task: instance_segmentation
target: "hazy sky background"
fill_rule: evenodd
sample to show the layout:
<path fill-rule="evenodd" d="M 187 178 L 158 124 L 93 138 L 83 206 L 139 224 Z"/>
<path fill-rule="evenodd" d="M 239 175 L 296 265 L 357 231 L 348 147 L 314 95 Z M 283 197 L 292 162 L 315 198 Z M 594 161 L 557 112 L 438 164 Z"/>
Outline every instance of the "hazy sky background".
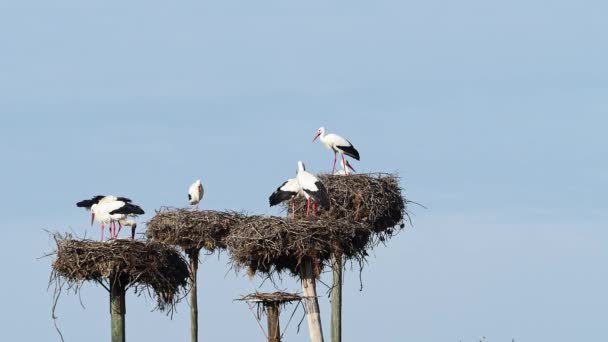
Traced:
<path fill-rule="evenodd" d="M 295 172 L 297 159 L 304 160 L 311 171 L 326 172 L 331 169 L 332 153 L 310 141 L 319 125 L 349 138 L 361 152 L 361 161 L 353 164 L 358 171 L 399 172 L 407 197 L 426 205 L 428 210 L 412 207 L 414 224 L 373 253 L 363 273 L 364 290 L 359 292 L 358 273 L 348 272 L 344 292 L 344 341 L 477 341 L 483 335 L 490 341 L 607 341 L 606 315 L 608 304 L 607 160 L 608 94 L 608 5 L 601 1 L 352 1 L 75 1 L 0 1 L 0 101 L 1 205 L 4 246 L 0 250 L 2 273 L 0 321 L 7 341 L 57 341 L 50 314 L 53 294 L 46 289 L 52 259 L 36 259 L 54 247 L 43 229 L 99 236 L 99 229 L 87 225 L 87 213 L 75 207 L 74 202 L 101 192 L 129 196 L 146 209 L 145 222 L 159 206 L 186 206 L 186 190 L 193 180 L 201 177 L 207 189 L 202 208 L 245 210 L 252 213 L 281 214 L 267 207 L 267 195 Z M 227 255 L 206 257 L 200 267 L 200 341 L 261 341 L 265 340 L 245 304 L 232 300 L 257 289 L 262 280 L 229 271 Z M 82 289 L 83 310 L 76 295 L 62 296 L 57 313 L 66 341 L 109 341 L 108 297 L 103 289 L 90 283 Z M 189 325 L 188 305 L 182 302 L 172 320 L 153 309 L 153 301 L 129 293 L 127 301 L 127 338 L 131 341 L 187 341 Z M 306 322 L 298 335 L 292 322 L 286 341 L 307 341 Z M 321 298 L 325 336 L 329 339 L 328 299 Z M 280 287 L 294 292 L 300 287 L 287 277 Z"/>

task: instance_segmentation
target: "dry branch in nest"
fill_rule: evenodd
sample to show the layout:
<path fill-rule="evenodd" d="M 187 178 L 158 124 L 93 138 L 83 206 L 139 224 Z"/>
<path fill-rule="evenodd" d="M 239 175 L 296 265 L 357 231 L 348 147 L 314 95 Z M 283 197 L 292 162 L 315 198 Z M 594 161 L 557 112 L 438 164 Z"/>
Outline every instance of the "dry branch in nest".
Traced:
<path fill-rule="evenodd" d="M 62 284 L 67 284 L 68 289 L 78 290 L 85 281 L 94 281 L 109 289 L 109 285 L 118 283 L 125 288 L 135 288 L 136 292 L 143 290 L 152 290 L 157 300 L 158 308 L 162 310 L 172 309 L 185 291 L 189 274 L 188 265 L 178 251 L 171 247 L 155 242 L 116 239 L 105 242 L 99 241 L 73 239 L 71 235 L 54 234 L 56 245 L 56 259 L 52 265 L 51 283 L 55 281 L 61 291 Z"/>
<path fill-rule="evenodd" d="M 404 227 L 403 221 L 407 213 L 407 200 L 403 197 L 398 176 L 384 173 L 375 173 L 371 174 L 333 175 L 322 174 L 318 176 L 327 189 L 331 204 L 329 210 L 320 210 L 318 213 L 321 219 L 330 220 L 338 220 L 342 219 L 354 222 L 368 224 L 375 234 L 383 241 L 393 235 L 396 230 Z M 306 201 L 299 201 L 296 206 L 296 215 L 300 217 L 304 216 L 306 211 Z"/>
<path fill-rule="evenodd" d="M 264 304 L 275 303 L 282 304 L 302 300 L 302 296 L 296 293 L 290 293 L 284 292 L 278 291 L 280 292 L 267 293 L 263 293 L 257 292 L 253 293 L 243 296 L 237 300 L 256 303 L 260 303 Z"/>
<path fill-rule="evenodd" d="M 353 222 L 341 219 L 329 221 L 311 217 L 304 219 L 294 220 L 286 218 L 262 216 L 243 216 L 241 222 L 232 229 L 226 241 L 233 263 L 237 268 L 246 267 L 250 276 L 258 272 L 269 274 L 287 269 L 295 275 L 299 275 L 302 262 L 307 259 L 313 262 L 317 277 L 324 264 L 328 262 L 332 253 L 339 252 L 343 254 L 345 258 L 354 258 L 358 260 L 363 260 L 367 254 L 365 250 L 370 238 L 371 232 L 368 225 Z"/>
<path fill-rule="evenodd" d="M 237 213 L 206 210 L 174 209 L 160 209 L 147 225 L 147 234 L 148 238 L 156 241 L 181 247 L 185 251 L 198 250 L 203 249 L 212 252 L 218 249 L 222 249 L 226 248 L 225 240 L 230 231 L 231 227 L 238 223 L 241 215 Z"/>

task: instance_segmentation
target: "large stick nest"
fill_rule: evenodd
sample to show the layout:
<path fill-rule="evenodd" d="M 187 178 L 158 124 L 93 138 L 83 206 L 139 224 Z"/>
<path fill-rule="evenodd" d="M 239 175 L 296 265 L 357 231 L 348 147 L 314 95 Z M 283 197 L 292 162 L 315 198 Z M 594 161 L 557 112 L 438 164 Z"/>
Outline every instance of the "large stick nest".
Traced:
<path fill-rule="evenodd" d="M 54 279 L 59 284 L 67 283 L 68 287 L 78 290 L 84 282 L 89 281 L 97 282 L 109 290 L 110 284 L 114 285 L 118 284 L 126 289 L 133 287 L 136 291 L 145 290 L 152 290 L 158 302 L 158 306 L 161 310 L 167 307 L 171 309 L 180 298 L 180 293 L 185 293 L 185 289 L 189 276 L 188 265 L 178 251 L 171 247 L 156 242 L 115 239 L 107 242 L 75 239 L 70 235 L 62 236 L 56 233 L 54 237 L 56 244 L 56 258 L 52 265 L 51 283 Z"/>
<path fill-rule="evenodd" d="M 226 248 L 225 240 L 232 226 L 239 222 L 241 215 L 231 212 L 223 212 L 207 210 L 173 209 L 165 208 L 157 212 L 156 214 L 147 225 L 147 237 L 156 241 L 181 247 L 183 250 L 188 251 L 204 249 L 211 252 L 217 249 L 222 249 Z"/>
<path fill-rule="evenodd" d="M 407 214 L 406 207 L 407 201 L 402 195 L 398 176 L 384 173 L 376 173 L 372 174 L 332 175 L 323 174 L 318 176 L 327 189 L 330 199 L 330 210 L 319 210 L 320 217 L 327 220 L 345 219 L 349 221 L 368 224 L 374 232 L 384 238 L 392 236 L 395 230 L 404 227 L 403 222 L 404 218 Z M 306 201 L 300 201 L 296 206 L 296 215 L 305 216 L 306 208 Z"/>
<path fill-rule="evenodd" d="M 353 258 L 359 260 L 363 260 L 367 254 L 365 250 L 370 239 L 371 231 L 368 225 L 344 220 L 334 220 L 330 221 L 314 218 L 294 220 L 286 218 L 262 216 L 244 216 L 240 224 L 232 228 L 231 233 L 226 240 L 229 251 L 234 264 L 237 268 L 246 267 L 250 275 L 260 272 L 269 274 L 287 269 L 295 275 L 299 274 L 301 264 L 305 258 L 312 260 L 317 276 L 324 263 L 328 262 L 332 253 L 341 253 L 346 259 Z"/>
<path fill-rule="evenodd" d="M 403 227 L 403 220 L 406 213 L 406 201 L 402 196 L 398 177 L 390 174 L 360 174 L 345 176 L 323 175 L 319 177 L 327 188 L 331 203 L 331 210 L 319 210 L 318 216 L 305 217 L 306 201 L 297 199 L 296 220 L 284 218 L 263 216 L 248 216 L 234 212 L 203 211 L 183 209 L 162 209 L 148 224 L 147 234 L 150 239 L 179 246 L 186 251 L 203 248 L 210 251 L 227 247 L 236 268 L 247 268 L 250 275 L 260 272 L 270 274 L 276 271 L 288 270 L 297 275 L 304 259 L 312 261 L 317 275 L 333 253 L 339 253 L 345 258 L 362 262 L 367 255 L 366 249 L 372 247 L 378 239 L 382 241 L 392 236 L 396 230 Z"/>

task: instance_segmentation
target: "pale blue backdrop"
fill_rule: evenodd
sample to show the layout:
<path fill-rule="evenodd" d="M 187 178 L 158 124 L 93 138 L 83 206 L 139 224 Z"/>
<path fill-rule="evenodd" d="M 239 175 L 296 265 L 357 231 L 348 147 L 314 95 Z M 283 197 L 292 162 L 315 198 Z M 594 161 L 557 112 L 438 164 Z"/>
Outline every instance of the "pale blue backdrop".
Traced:
<path fill-rule="evenodd" d="M 43 228 L 98 237 L 99 230 L 87 224 L 88 215 L 74 206 L 76 201 L 101 192 L 130 196 L 147 210 L 143 223 L 162 205 L 185 206 L 187 186 L 199 176 L 207 189 L 202 208 L 245 210 L 252 213 L 281 214 L 267 207 L 267 195 L 295 171 L 298 158 L 316 172 L 330 170 L 333 155 L 310 141 L 319 125 L 348 137 L 361 152 L 361 161 L 353 164 L 359 171 L 399 172 L 407 196 L 428 206 L 428 211 L 412 206 L 414 225 L 375 251 L 363 273 L 364 290 L 360 293 L 357 273 L 347 273 L 344 297 L 344 341 L 477 341 L 484 336 L 490 341 L 607 341 L 606 310 L 608 304 L 607 159 L 608 93 L 608 5 L 601 1 L 526 0 L 504 1 L 253 1 L 0 1 L 0 169 L 3 245 L 0 251 L 2 271 L 0 320 L 6 341 L 58 341 L 50 316 L 52 297 L 46 287 L 52 259 L 36 259 L 53 247 Z M 228 257 L 205 257 L 200 269 L 201 341 L 263 341 L 263 336 L 245 305 L 232 299 L 255 290 L 262 281 L 229 270 Z M 81 308 L 77 295 L 63 297 L 58 308 L 59 322 L 67 341 L 109 341 L 108 299 L 102 288 L 91 285 L 83 287 Z M 153 300 L 128 296 L 127 337 L 130 341 L 186 341 L 188 337 L 188 306 L 182 302 L 172 320 L 152 310 Z M 286 341 L 307 341 L 306 323 L 298 335 L 293 324 L 286 334 Z M 324 295 L 321 306 L 325 332 L 329 338 L 328 301 Z M 288 277 L 280 287 L 289 290 L 299 289 Z"/>

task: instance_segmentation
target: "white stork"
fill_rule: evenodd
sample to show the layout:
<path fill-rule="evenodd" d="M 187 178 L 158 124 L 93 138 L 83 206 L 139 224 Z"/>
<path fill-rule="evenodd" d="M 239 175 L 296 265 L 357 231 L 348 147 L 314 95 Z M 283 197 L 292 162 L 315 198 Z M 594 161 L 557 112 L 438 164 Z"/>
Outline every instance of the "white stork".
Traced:
<path fill-rule="evenodd" d="M 204 189 L 200 179 L 194 182 L 189 188 L 188 193 L 188 197 L 189 203 L 190 205 L 194 205 L 198 208 L 199 203 L 202 199 L 204 194 Z"/>
<path fill-rule="evenodd" d="M 298 170 L 296 178 L 301 189 L 301 193 L 307 200 L 307 216 L 309 214 L 312 200 L 313 213 L 316 213 L 316 204 L 318 204 L 322 207 L 329 209 L 330 205 L 329 197 L 326 188 L 318 178 L 305 170 L 305 166 L 302 161 L 298 161 Z"/>
<path fill-rule="evenodd" d="M 110 234 L 111 238 L 115 238 L 122 227 L 122 224 L 127 216 L 136 216 L 145 213 L 139 206 L 123 201 L 117 200 L 113 201 L 109 200 L 103 200 L 92 205 L 90 209 L 91 211 L 91 226 L 96 219 L 101 224 L 102 230 L 102 241 L 103 239 L 104 227 L 107 223 L 110 227 Z M 115 225 L 117 221 L 119 225 L 119 229 L 117 233 Z M 134 236 L 134 228 L 132 224 L 129 224 L 132 228 Z"/>
<path fill-rule="evenodd" d="M 77 207 L 81 207 L 90 210 L 93 205 L 94 204 L 105 203 L 115 201 L 130 202 L 132 201 L 128 198 L 124 197 L 118 197 L 111 195 L 99 195 L 95 196 L 90 199 L 83 200 L 76 203 Z"/>
<path fill-rule="evenodd" d="M 131 226 L 132 232 L 131 240 L 134 240 L 135 236 L 136 223 L 133 221 L 125 221 L 126 216 L 136 216 L 141 215 L 145 213 L 143 209 L 136 205 L 130 203 L 126 203 L 122 202 L 125 204 L 115 209 L 110 211 L 111 218 L 119 223 L 119 227 L 118 232 L 115 231 L 114 237 L 116 238 L 122 227 L 123 222 L 126 226 Z"/>
<path fill-rule="evenodd" d="M 341 164 L 342 169 L 335 172 L 334 175 L 347 175 L 351 174 L 351 170 L 352 172 L 356 172 L 354 168 L 352 167 L 348 161 L 349 160 L 343 160 L 342 159 Z"/>
<path fill-rule="evenodd" d="M 300 194 L 302 190 L 296 178 L 291 178 L 286 181 L 280 186 L 278 187 L 276 191 L 272 193 L 269 199 L 270 206 L 273 206 L 283 202 L 291 200 L 292 208 L 292 218 L 296 219 L 295 218 L 295 198 Z"/>
<path fill-rule="evenodd" d="M 332 171 L 332 175 L 335 171 L 335 167 L 337 158 L 337 153 L 340 153 L 342 156 L 342 160 L 345 161 L 344 157 L 345 153 L 346 155 L 360 161 L 359 153 L 350 142 L 346 139 L 336 134 L 331 133 L 326 135 L 326 131 L 324 127 L 320 127 L 317 132 L 312 141 L 314 142 L 317 138 L 325 145 L 327 149 L 332 149 L 334 152 L 334 161 Z"/>
<path fill-rule="evenodd" d="M 94 214 L 92 207 L 95 205 L 108 203 L 116 201 L 122 201 L 120 202 L 130 203 L 131 199 L 124 197 L 119 197 L 112 195 L 97 195 L 90 199 L 86 199 L 78 202 L 76 204 L 77 207 L 85 208 L 87 210 L 92 212 L 92 216 Z M 111 222 L 110 218 L 105 216 L 105 212 L 101 208 L 95 209 L 99 212 L 98 217 L 98 222 L 102 223 L 102 241 L 103 239 L 103 231 L 104 223 L 108 224 L 112 223 Z M 91 222 L 93 223 L 94 219 L 93 216 Z"/>
<path fill-rule="evenodd" d="M 321 207 L 329 208 L 329 199 L 326 188 L 324 186 L 315 176 L 305 170 L 304 162 L 298 161 L 298 169 L 296 177 L 288 180 L 278 187 L 276 191 L 272 193 L 269 199 L 270 207 L 285 201 L 292 200 L 292 208 L 293 218 L 295 218 L 295 203 L 293 200 L 300 195 L 307 199 L 307 216 L 309 215 L 312 201 L 313 212 L 316 212 L 316 206 L 317 202 Z"/>
<path fill-rule="evenodd" d="M 96 221 L 101 224 L 101 240 L 104 241 L 104 234 L 105 224 L 110 225 L 110 234 L 112 238 L 112 234 L 111 225 L 112 220 L 108 210 L 107 209 L 107 203 L 101 204 L 95 203 L 90 207 L 91 215 L 91 226 Z"/>

